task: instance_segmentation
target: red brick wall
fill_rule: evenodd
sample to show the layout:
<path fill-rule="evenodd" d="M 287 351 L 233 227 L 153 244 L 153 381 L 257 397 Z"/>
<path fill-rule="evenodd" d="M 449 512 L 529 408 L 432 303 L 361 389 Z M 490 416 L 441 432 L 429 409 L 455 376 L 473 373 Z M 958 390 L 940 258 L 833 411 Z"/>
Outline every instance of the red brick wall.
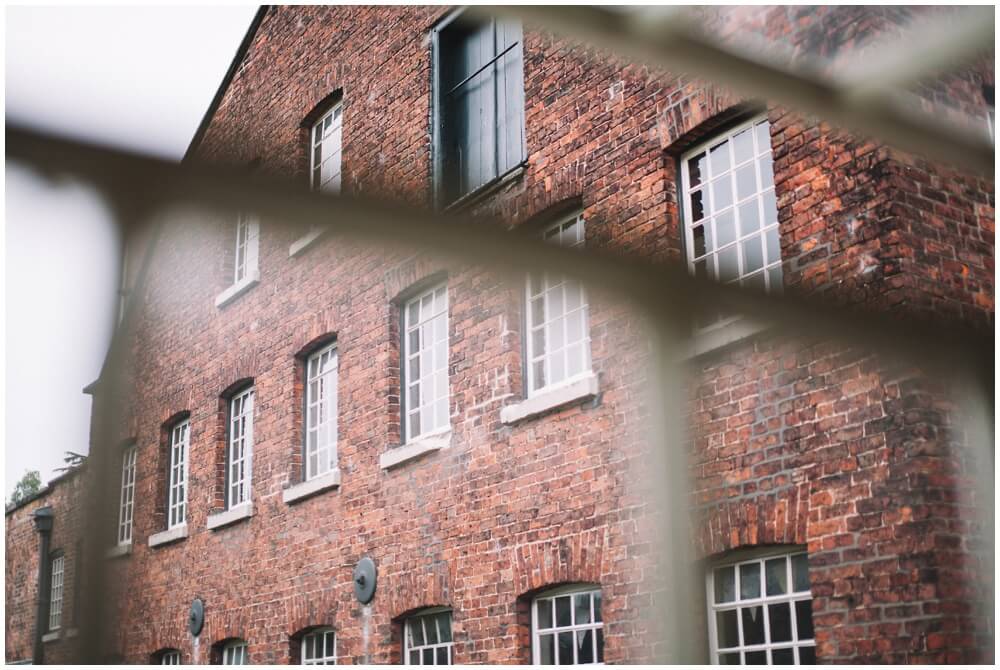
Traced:
<path fill-rule="evenodd" d="M 457 662 L 529 661 L 525 595 L 566 581 L 601 584 L 605 603 L 606 660 L 638 662 L 660 659 L 653 533 L 658 520 L 642 476 L 647 453 L 640 397 L 651 356 L 640 318 L 618 298 L 591 291 L 590 336 L 600 398 L 511 426 L 499 422 L 499 409 L 521 397 L 521 282 L 410 250 L 381 248 L 328 236 L 296 259 L 287 250 L 301 232 L 261 221 L 260 285 L 220 311 L 213 300 L 231 281 L 232 219 L 176 214 L 159 247 L 130 341 L 136 391 L 122 416 L 121 436 L 139 444 L 134 554 L 113 565 L 123 595 L 113 645 L 129 661 L 146 661 L 158 648 L 179 647 L 186 661 L 207 662 L 212 644 L 231 636 L 248 639 L 252 662 L 289 662 L 289 636 L 311 625 L 334 625 L 342 662 L 399 661 L 399 617 L 422 606 L 452 606 Z M 978 532 L 957 492 L 973 467 L 947 396 L 912 370 L 895 369 L 866 353 L 825 342 L 795 343 L 767 334 L 693 360 L 691 458 L 697 551 L 710 559 L 728 550 L 778 543 L 809 546 L 819 657 L 829 661 L 970 661 L 991 643 L 975 610 L 984 577 L 973 550 Z M 786 284 L 791 291 L 827 295 L 857 307 L 959 316 L 972 324 L 992 324 L 993 183 L 955 175 L 773 107 L 771 119 Z M 476 212 L 515 225 L 536 220 L 570 201 L 583 207 L 588 245 L 673 261 L 682 257 L 674 166 L 684 146 L 730 119 L 739 101 L 726 91 L 624 62 L 530 29 L 525 31 L 525 89 L 528 162 L 523 174 L 485 199 Z M 307 160 L 301 124 L 316 104 L 338 89 L 344 91 L 344 190 L 428 205 L 431 200 L 429 29 L 444 8 L 278 8 L 267 15 L 196 156 L 303 179 Z M 448 272 L 452 446 L 389 471 L 379 469 L 378 456 L 399 442 L 397 296 L 409 286 L 440 271 Z M 296 357 L 308 344 L 332 333 L 338 340 L 341 487 L 293 505 L 282 503 L 281 490 L 297 480 L 302 385 Z M 710 19 L 730 34 L 745 29 L 830 56 L 844 53 L 909 14 L 892 8 L 752 8 Z M 236 381 L 252 377 L 257 387 L 252 519 L 215 532 L 206 529 L 206 516 L 218 508 L 218 469 L 225 419 L 219 395 Z M 191 417 L 189 538 L 150 550 L 146 538 L 162 529 L 163 423 L 183 410 Z M 379 565 L 379 588 L 371 607 L 359 606 L 351 593 L 351 568 L 365 554 Z M 195 642 L 182 625 L 194 597 L 206 601 L 206 627 Z M 988 71 L 951 84 L 973 110 L 975 82 Z"/>

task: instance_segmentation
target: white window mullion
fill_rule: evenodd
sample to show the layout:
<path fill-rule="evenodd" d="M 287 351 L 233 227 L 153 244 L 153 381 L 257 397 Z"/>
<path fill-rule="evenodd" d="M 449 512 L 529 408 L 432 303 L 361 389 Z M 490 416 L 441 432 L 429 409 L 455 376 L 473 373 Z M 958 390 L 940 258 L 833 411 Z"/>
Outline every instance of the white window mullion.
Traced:
<path fill-rule="evenodd" d="M 61 626 L 61 620 L 63 599 L 64 583 L 64 555 L 60 555 L 51 559 L 50 566 L 50 592 L 49 615 L 49 630 L 58 630 Z"/>
<path fill-rule="evenodd" d="M 326 347 L 307 359 L 306 368 L 306 390 L 307 402 L 306 406 L 305 471 L 307 480 L 325 473 L 336 467 L 337 435 L 337 410 L 338 356 L 335 344 Z"/>
<path fill-rule="evenodd" d="M 450 394 L 448 374 L 448 292 L 446 284 L 441 284 L 419 294 L 403 305 L 403 356 L 405 385 L 403 403 L 404 408 L 405 440 L 409 441 L 447 428 L 450 421 Z"/>
<path fill-rule="evenodd" d="M 186 520 L 186 510 L 188 479 L 188 454 L 190 434 L 190 421 L 185 419 L 175 426 L 171 432 L 171 445 L 170 482 L 168 516 L 168 527 L 172 528 L 183 524 Z"/>
<path fill-rule="evenodd" d="M 126 545 L 131 543 L 134 500 L 136 454 L 136 446 L 130 446 L 123 451 L 122 466 L 122 472 L 119 521 L 117 539 L 119 545 Z"/>
<path fill-rule="evenodd" d="M 227 507 L 231 508 L 249 501 L 252 477 L 253 428 L 254 387 L 250 387 L 235 396 L 230 402 L 230 428 L 227 470 L 228 474 Z"/>

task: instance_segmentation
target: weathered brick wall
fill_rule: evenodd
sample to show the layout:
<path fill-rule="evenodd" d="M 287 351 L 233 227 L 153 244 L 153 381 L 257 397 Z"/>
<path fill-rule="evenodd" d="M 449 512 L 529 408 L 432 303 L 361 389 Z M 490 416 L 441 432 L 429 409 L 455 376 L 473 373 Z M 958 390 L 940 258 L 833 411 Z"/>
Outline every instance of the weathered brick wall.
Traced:
<path fill-rule="evenodd" d="M 312 624 L 336 627 L 341 661 L 399 661 L 399 616 L 425 605 L 453 606 L 456 662 L 529 661 L 526 598 L 545 586 L 569 582 L 600 583 L 605 601 L 606 660 L 638 662 L 657 659 L 655 514 L 641 476 L 647 453 L 640 396 L 651 359 L 639 317 L 616 297 L 593 291 L 589 330 L 600 399 L 510 426 L 499 423 L 499 409 L 522 395 L 521 282 L 406 249 L 378 248 L 330 235 L 298 257 L 289 259 L 288 246 L 302 233 L 261 221 L 260 285 L 220 311 L 213 298 L 231 283 L 232 220 L 178 211 L 159 246 L 130 341 L 135 387 L 120 430 L 139 444 L 134 553 L 112 564 L 123 597 L 112 645 L 129 661 L 147 661 L 158 648 L 180 648 L 186 662 L 208 662 L 211 644 L 232 636 L 248 639 L 253 662 L 288 662 L 291 635 Z M 691 405 L 696 546 L 703 556 L 776 542 L 809 546 L 819 658 L 831 661 L 973 660 L 989 642 L 972 609 L 980 573 L 971 550 L 976 531 L 955 493 L 973 466 L 953 425 L 953 408 L 914 371 L 891 369 L 870 355 L 830 343 L 795 343 L 766 334 L 695 360 Z M 786 287 L 864 308 L 938 312 L 992 325 L 992 182 L 955 176 L 774 107 L 770 115 Z M 526 226 L 565 206 L 582 207 L 590 245 L 669 261 L 682 258 L 675 156 L 742 108 L 734 95 L 683 76 L 651 71 L 528 28 L 524 63 L 528 161 L 522 174 L 475 207 L 476 214 Z M 268 14 L 204 137 L 196 157 L 304 179 L 308 159 L 303 124 L 318 103 L 340 88 L 344 102 L 344 191 L 431 203 L 429 29 L 445 8 L 280 8 Z M 399 441 L 397 296 L 440 270 L 448 272 L 452 446 L 386 472 L 377 457 Z M 281 501 L 281 490 L 297 480 L 302 386 L 295 357 L 314 341 L 336 333 L 339 350 L 340 488 L 290 506 Z M 883 8 L 747 8 L 708 18 L 732 33 L 745 29 L 835 58 L 909 14 Z M 218 509 L 219 460 L 225 433 L 220 393 L 239 380 L 253 378 L 257 389 L 252 519 L 215 532 L 206 529 L 206 515 Z M 164 423 L 183 410 L 191 413 L 189 538 L 150 550 L 146 538 L 163 527 Z M 351 594 L 350 569 L 365 554 L 379 564 L 379 590 L 371 607 L 359 607 Z M 206 628 L 195 642 L 183 627 L 193 597 L 207 602 Z M 971 97 L 977 74 L 956 86 Z"/>
<path fill-rule="evenodd" d="M 72 663 L 76 657 L 76 642 L 71 632 L 77 627 L 76 606 L 77 554 L 81 546 L 77 511 L 82 491 L 82 478 L 78 472 L 55 479 L 39 497 L 6 513 L 5 518 L 5 548 L 6 554 L 5 577 L 5 660 L 9 662 L 32 659 L 38 590 L 39 535 L 34 526 L 33 514 L 38 509 L 47 505 L 53 509 L 54 520 L 49 552 L 62 551 L 64 555 L 64 578 L 63 603 L 60 638 L 43 643 L 46 663 Z"/>

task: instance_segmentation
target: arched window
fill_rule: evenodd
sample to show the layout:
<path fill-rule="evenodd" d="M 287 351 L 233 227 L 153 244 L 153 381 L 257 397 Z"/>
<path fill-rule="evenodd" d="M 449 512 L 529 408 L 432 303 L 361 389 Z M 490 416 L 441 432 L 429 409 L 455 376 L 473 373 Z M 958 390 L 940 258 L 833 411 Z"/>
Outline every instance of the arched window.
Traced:
<path fill-rule="evenodd" d="M 799 548 L 780 548 L 763 552 L 742 552 L 717 563 L 707 573 L 707 588 L 711 658 L 712 664 L 815 664 L 816 659 L 807 553 Z"/>
<path fill-rule="evenodd" d="M 300 659 L 302 665 L 336 665 L 336 633 L 331 627 L 321 627 L 309 631 L 301 636 Z"/>
<path fill-rule="evenodd" d="M 248 644 L 244 639 L 234 638 L 223 643 L 221 649 L 221 665 L 242 665 L 249 664 Z"/>
<path fill-rule="evenodd" d="M 449 608 L 437 607 L 422 610 L 406 618 L 404 622 L 403 649 L 403 663 L 409 665 L 451 665 L 453 660 L 452 612 Z"/>
<path fill-rule="evenodd" d="M 538 665 L 603 664 L 604 647 L 603 619 L 601 610 L 602 594 L 599 587 L 592 585 L 567 585 L 542 592 L 533 599 L 531 608 L 532 624 L 532 663 Z"/>
<path fill-rule="evenodd" d="M 182 664 L 181 653 L 179 650 L 171 648 L 165 648 L 153 654 L 153 664 L 164 665 L 178 665 Z"/>

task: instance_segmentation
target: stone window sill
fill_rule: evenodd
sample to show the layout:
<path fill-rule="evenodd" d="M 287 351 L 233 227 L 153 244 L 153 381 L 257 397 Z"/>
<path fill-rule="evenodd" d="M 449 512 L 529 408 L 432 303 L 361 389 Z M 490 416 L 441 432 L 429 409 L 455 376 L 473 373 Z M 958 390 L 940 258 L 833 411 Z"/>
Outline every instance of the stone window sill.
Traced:
<path fill-rule="evenodd" d="M 300 501 L 325 491 L 337 488 L 341 485 L 341 473 L 339 468 L 335 468 L 331 471 L 308 480 L 291 486 L 283 490 L 282 495 L 283 501 L 287 504 L 293 504 Z"/>
<path fill-rule="evenodd" d="M 596 396 L 598 392 L 598 378 L 596 374 L 591 373 L 586 376 L 564 385 L 538 393 L 515 404 L 502 407 L 500 413 L 501 423 L 510 424 L 537 416 L 568 404 Z"/>
<path fill-rule="evenodd" d="M 184 539 L 188 537 L 188 528 L 186 523 L 185 523 L 149 536 L 148 543 L 150 547 L 155 547 L 160 546 Z"/>
<path fill-rule="evenodd" d="M 325 234 L 327 227 L 323 226 L 310 229 L 307 233 L 293 242 L 289 248 L 289 257 L 295 257 L 299 255 L 312 245 Z"/>
<path fill-rule="evenodd" d="M 41 639 L 43 643 L 47 643 L 59 640 L 60 638 L 60 630 L 56 630 L 47 633 L 43 635 Z"/>
<path fill-rule="evenodd" d="M 246 275 L 241 281 L 232 285 L 217 296 L 215 300 L 215 304 L 217 308 L 221 308 L 235 300 L 258 284 L 260 280 L 260 275 L 259 270 L 253 270 Z"/>
<path fill-rule="evenodd" d="M 238 522 L 253 516 L 253 507 L 252 503 L 245 503 L 225 511 L 209 515 L 207 521 L 207 527 L 211 530 L 215 530 Z"/>
<path fill-rule="evenodd" d="M 745 316 L 741 316 L 724 324 L 695 332 L 689 341 L 681 356 L 682 359 L 692 359 L 741 341 L 768 329 L 772 324 L 757 321 Z"/>
<path fill-rule="evenodd" d="M 438 433 L 420 437 L 400 446 L 389 449 L 380 456 L 380 468 L 387 470 L 399 466 L 426 454 L 449 448 L 451 439 L 451 429 Z"/>
<path fill-rule="evenodd" d="M 133 546 L 131 542 L 130 543 L 117 545 L 109 549 L 105 553 L 105 557 L 111 559 L 131 555 L 133 550 Z"/>

